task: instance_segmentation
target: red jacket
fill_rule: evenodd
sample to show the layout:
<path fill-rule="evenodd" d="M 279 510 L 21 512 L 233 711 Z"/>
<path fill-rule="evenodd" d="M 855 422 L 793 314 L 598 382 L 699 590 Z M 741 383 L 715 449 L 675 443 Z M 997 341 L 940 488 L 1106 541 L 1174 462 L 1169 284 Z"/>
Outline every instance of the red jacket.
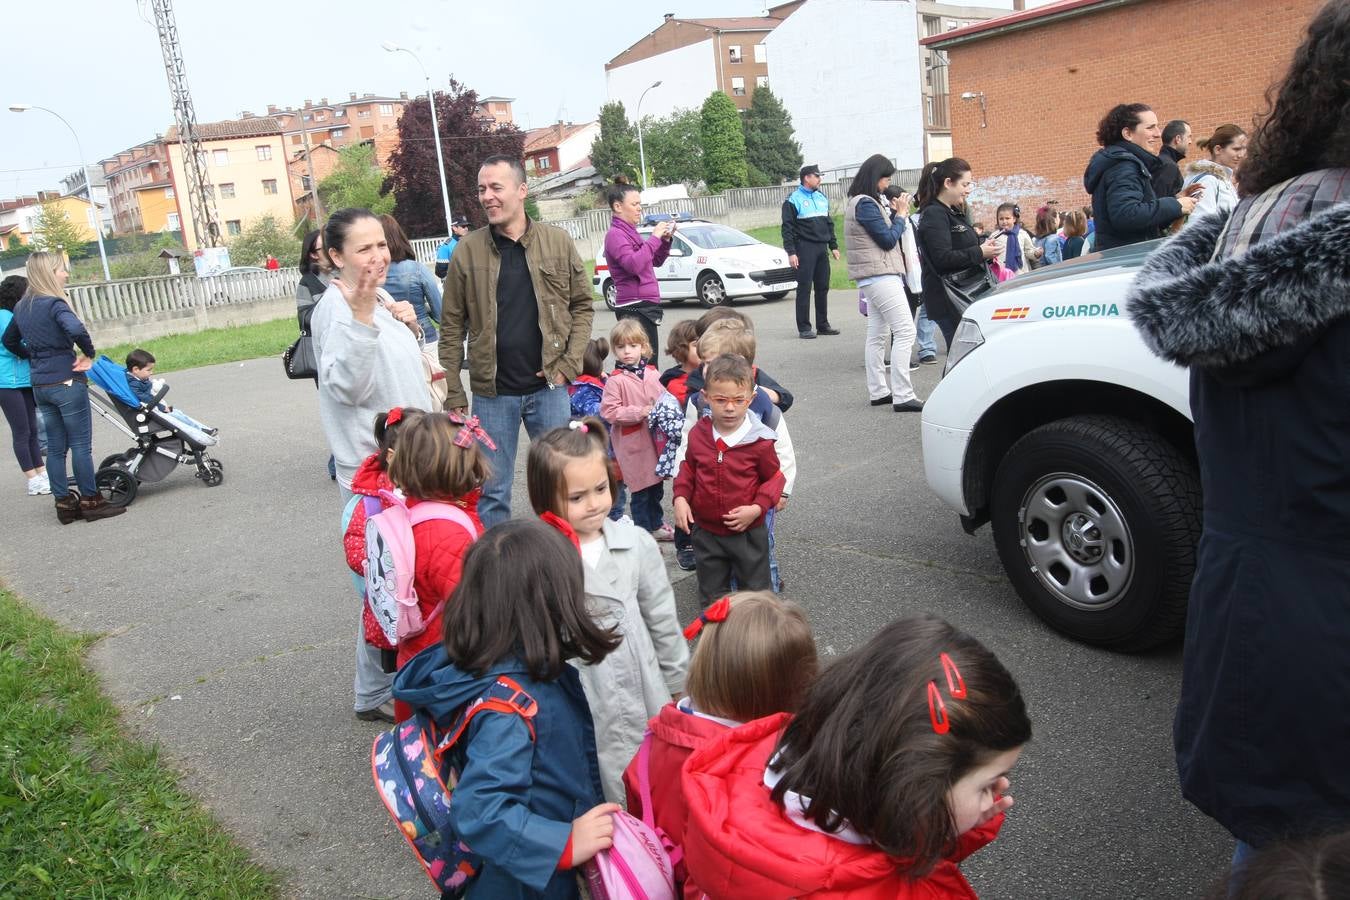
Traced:
<path fill-rule="evenodd" d="M 715 721 L 680 710 L 675 703 L 669 703 L 647 725 L 653 736 L 649 758 L 649 778 L 655 822 L 677 846 L 682 846 L 686 811 L 680 778 L 683 765 L 693 751 L 704 746 L 727 731 L 727 727 Z M 623 774 L 628 810 L 634 816 L 640 817 L 644 814 L 638 777 L 638 763 L 636 757 Z M 683 866 L 678 866 L 677 875 L 683 879 Z"/>
<path fill-rule="evenodd" d="M 757 526 L 764 521 L 763 513 L 774 507 L 781 498 L 785 482 L 774 445 L 775 433 L 756 418 L 752 420 L 751 430 L 741 442 L 720 452 L 716 446 L 711 418 L 701 418 L 689 432 L 685 458 L 674 481 L 674 498 L 682 497 L 690 504 L 693 517 L 698 526 L 714 534 L 727 535 L 734 533 L 723 523 L 723 516 L 732 509 L 753 503 L 761 506 L 762 514 L 751 527 Z"/>
<path fill-rule="evenodd" d="M 765 766 L 790 715 L 780 714 L 751 722 L 728 732 L 692 754 L 683 769 L 682 784 L 688 811 L 684 834 L 686 870 L 685 898 L 755 898 L 759 900 L 790 898 L 876 900 L 974 900 L 977 896 L 956 865 L 961 859 L 993 840 L 1002 824 L 1003 814 L 962 836 L 957 849 L 920 881 L 909 880 L 902 863 L 871 845 L 856 845 L 807 828 L 788 818 L 763 783 Z"/>

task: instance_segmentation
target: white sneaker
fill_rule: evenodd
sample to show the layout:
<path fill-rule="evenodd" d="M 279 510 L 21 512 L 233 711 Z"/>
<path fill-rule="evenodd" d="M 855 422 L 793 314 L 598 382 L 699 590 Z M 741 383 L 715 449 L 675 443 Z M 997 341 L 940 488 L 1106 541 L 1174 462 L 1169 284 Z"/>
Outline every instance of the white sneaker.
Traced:
<path fill-rule="evenodd" d="M 27 495 L 32 496 L 47 495 L 51 494 L 51 489 L 47 478 L 43 476 L 35 476 L 27 480 Z"/>

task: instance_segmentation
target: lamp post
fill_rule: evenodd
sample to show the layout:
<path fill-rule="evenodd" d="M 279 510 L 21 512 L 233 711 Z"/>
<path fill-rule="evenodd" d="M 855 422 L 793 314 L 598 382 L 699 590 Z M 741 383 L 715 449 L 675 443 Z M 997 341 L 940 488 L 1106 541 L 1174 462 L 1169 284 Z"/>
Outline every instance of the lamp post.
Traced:
<path fill-rule="evenodd" d="M 433 141 L 435 149 L 442 195 L 447 235 L 452 235 L 452 214 L 447 180 L 444 166 L 438 120 L 430 78 L 420 58 L 411 50 L 389 41 L 385 41 L 380 44 L 386 52 L 404 52 L 411 56 L 423 71 L 431 113 L 433 128 Z"/>
<path fill-rule="evenodd" d="M 42 110 L 51 114 L 60 120 L 70 131 L 76 143 L 79 162 L 89 195 L 90 206 L 94 213 L 94 225 L 105 281 L 111 281 L 110 272 L 103 237 L 102 221 L 89 181 L 88 170 L 80 141 L 76 132 L 67 120 L 55 111 L 45 107 L 26 104 L 13 104 L 8 107 L 11 112 L 22 113 L 32 109 Z"/>
<path fill-rule="evenodd" d="M 647 175 L 645 165 L 645 154 L 642 135 L 641 110 L 641 106 L 647 92 L 661 85 L 662 81 L 658 80 L 645 89 L 640 96 L 635 112 L 635 116 L 637 123 L 637 132 L 639 147 L 642 187 L 645 191 L 647 187 Z"/>
<path fill-rule="evenodd" d="M 978 100 L 981 112 L 981 119 L 980 128 L 987 128 L 987 114 L 986 97 L 984 91 L 968 91 L 961 94 L 961 99 L 964 101 Z"/>

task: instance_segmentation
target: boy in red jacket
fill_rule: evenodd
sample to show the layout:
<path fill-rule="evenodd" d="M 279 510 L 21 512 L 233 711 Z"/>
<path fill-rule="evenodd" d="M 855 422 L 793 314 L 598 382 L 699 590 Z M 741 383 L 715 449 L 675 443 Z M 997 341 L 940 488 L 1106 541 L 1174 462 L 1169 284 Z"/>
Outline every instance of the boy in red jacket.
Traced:
<path fill-rule="evenodd" d="M 689 433 L 687 450 L 674 484 L 674 508 L 677 526 L 687 531 L 692 523 L 699 525 L 693 536 L 701 601 L 704 607 L 729 592 L 733 574 L 741 590 L 770 589 L 769 553 L 765 513 L 780 501 L 785 482 L 774 445 L 776 434 L 748 410 L 755 391 L 753 369 L 743 356 L 722 355 L 706 364 L 704 394 L 711 407 L 711 417 L 700 419 Z"/>

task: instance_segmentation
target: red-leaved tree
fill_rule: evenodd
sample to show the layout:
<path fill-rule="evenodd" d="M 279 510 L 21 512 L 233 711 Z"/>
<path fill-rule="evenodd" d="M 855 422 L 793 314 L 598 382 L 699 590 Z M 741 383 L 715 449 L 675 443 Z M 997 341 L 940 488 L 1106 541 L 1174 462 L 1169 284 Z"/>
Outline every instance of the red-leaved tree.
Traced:
<path fill-rule="evenodd" d="M 495 153 L 523 157 L 523 133 L 514 126 L 499 126 L 479 110 L 477 93 L 451 78 L 447 91 L 434 93 L 451 204 L 454 215 L 467 217 L 475 228 L 487 223 L 477 199 L 477 177 L 481 161 Z M 434 144 L 430 109 L 424 97 L 405 107 L 398 126 L 400 143 L 389 159 L 389 172 L 386 187 L 393 191 L 396 201 L 393 214 L 410 238 L 445 235 L 446 230 Z"/>

